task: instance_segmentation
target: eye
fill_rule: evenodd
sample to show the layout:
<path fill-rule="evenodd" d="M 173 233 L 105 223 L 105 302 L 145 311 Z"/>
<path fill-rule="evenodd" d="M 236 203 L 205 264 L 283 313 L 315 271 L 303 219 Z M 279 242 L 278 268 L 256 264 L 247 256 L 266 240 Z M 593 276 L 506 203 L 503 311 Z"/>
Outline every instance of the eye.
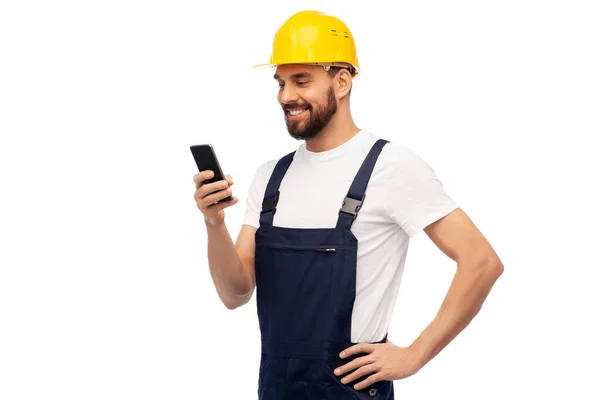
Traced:
<path fill-rule="evenodd" d="M 301 86 L 306 84 L 309 82 L 305 81 L 297 81 L 297 83 L 296 81 L 297 85 Z"/>

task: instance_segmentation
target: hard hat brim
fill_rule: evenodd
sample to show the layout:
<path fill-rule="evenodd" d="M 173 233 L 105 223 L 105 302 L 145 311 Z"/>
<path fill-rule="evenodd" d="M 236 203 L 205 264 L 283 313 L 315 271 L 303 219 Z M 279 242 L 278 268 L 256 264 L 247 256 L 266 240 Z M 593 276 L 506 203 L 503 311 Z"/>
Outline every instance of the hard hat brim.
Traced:
<path fill-rule="evenodd" d="M 253 65 L 252 68 L 260 68 L 262 69 L 270 67 L 276 67 L 277 64 L 273 64 L 268 63 L 264 64 L 261 64 Z"/>
<path fill-rule="evenodd" d="M 271 67 L 269 68 L 274 68 L 278 66 L 279 65 L 285 65 L 287 64 L 282 64 L 264 63 L 266 64 L 261 64 L 253 65 L 252 68 L 265 69 Z M 317 66 L 325 66 L 331 63 L 289 63 L 292 64 L 303 64 Z M 354 68 L 354 72 L 353 77 L 355 77 L 360 74 L 360 68 L 352 64 L 349 64 Z M 330 64 L 334 64 L 336 63 L 332 63 Z"/>

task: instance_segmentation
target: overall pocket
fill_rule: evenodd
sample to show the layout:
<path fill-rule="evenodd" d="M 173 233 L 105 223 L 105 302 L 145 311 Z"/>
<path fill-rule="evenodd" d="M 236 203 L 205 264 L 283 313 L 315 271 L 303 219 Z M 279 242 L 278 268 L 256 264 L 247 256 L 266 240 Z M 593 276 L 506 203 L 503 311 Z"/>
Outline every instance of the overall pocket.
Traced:
<path fill-rule="evenodd" d="M 288 252 L 295 253 L 314 252 L 326 254 L 335 254 L 337 251 L 337 247 L 334 245 L 329 245 L 317 246 L 311 245 L 307 246 L 301 245 L 269 245 L 268 248 L 273 251 Z"/>
<path fill-rule="evenodd" d="M 257 302 L 261 331 L 271 340 L 284 340 L 317 342 L 329 337 L 337 308 L 334 302 L 338 301 L 333 291 L 339 271 L 344 269 L 344 253 L 339 246 L 329 244 L 317 245 L 301 245 L 268 243 L 257 247 L 256 262 Z"/>

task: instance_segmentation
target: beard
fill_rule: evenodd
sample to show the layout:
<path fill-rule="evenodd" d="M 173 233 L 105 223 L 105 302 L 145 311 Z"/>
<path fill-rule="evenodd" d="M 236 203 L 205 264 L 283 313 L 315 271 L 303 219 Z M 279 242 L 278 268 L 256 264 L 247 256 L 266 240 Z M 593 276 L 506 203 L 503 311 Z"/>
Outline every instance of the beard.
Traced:
<path fill-rule="evenodd" d="M 284 111 L 286 126 L 291 137 L 298 140 L 305 140 L 315 138 L 328 124 L 337 111 L 337 104 L 334 92 L 331 86 L 328 91 L 325 105 L 314 107 L 308 103 L 292 103 L 284 105 Z M 306 108 L 305 114 L 307 112 L 311 115 L 307 121 L 306 119 L 295 121 L 289 121 L 287 110 L 295 108 Z"/>

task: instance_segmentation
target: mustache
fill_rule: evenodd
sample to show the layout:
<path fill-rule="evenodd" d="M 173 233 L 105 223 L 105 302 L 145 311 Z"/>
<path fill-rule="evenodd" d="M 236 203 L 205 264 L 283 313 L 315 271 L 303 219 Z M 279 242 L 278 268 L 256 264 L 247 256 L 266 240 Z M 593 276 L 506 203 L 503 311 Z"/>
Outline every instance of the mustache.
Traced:
<path fill-rule="evenodd" d="M 284 111 L 288 111 L 294 109 L 301 108 L 305 108 L 311 111 L 312 107 L 310 104 L 306 103 L 287 103 L 289 104 L 284 104 L 282 107 Z"/>

